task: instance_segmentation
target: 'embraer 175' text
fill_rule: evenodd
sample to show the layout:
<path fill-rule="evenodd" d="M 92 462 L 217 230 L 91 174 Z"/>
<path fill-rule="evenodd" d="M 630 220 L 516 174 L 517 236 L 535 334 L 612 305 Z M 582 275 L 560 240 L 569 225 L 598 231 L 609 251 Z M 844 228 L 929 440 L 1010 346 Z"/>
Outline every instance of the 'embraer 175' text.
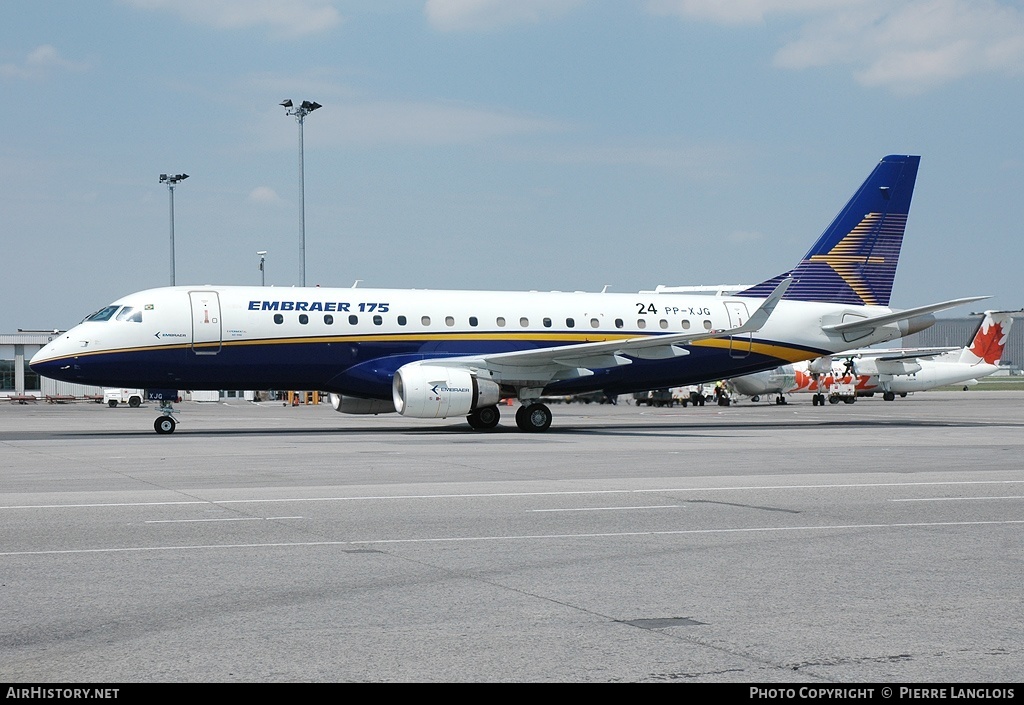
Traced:
<path fill-rule="evenodd" d="M 389 309 L 389 303 L 368 302 L 352 303 L 347 302 L 293 301 L 269 301 L 249 300 L 248 311 L 288 311 L 311 312 L 348 312 L 353 311 L 386 313 Z"/>

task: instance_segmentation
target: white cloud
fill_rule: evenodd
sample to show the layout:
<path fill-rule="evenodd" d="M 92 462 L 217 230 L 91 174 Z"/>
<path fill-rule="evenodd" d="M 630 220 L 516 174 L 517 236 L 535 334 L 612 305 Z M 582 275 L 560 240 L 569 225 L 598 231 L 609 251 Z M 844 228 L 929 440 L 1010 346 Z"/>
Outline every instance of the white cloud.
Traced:
<path fill-rule="evenodd" d="M 341 16 L 331 0 L 122 0 L 141 9 L 173 12 L 186 21 L 222 29 L 239 29 L 263 25 L 290 37 L 301 36 L 320 33 L 333 28 L 341 23 Z"/>
<path fill-rule="evenodd" d="M 276 204 L 281 202 L 281 198 L 271 187 L 261 186 L 254 189 L 249 193 L 248 200 L 253 202 L 265 204 Z"/>
<path fill-rule="evenodd" d="M 897 3 L 882 0 L 651 0 L 646 4 L 649 12 L 723 24 L 764 23 L 771 15 L 786 15 L 800 23 L 796 38 L 780 47 L 773 60 L 777 67 L 796 70 L 839 65 L 849 67 L 855 80 L 865 86 L 888 88 L 894 92 L 916 93 L 974 74 L 999 72 L 1014 75 L 1024 74 L 1024 12 L 1018 4 L 994 0 L 919 0 Z"/>
<path fill-rule="evenodd" d="M 782 48 L 776 56 L 776 64 L 790 69 L 833 64 L 851 65 L 856 80 L 865 86 L 881 86 L 902 92 L 918 92 L 972 74 L 996 72 L 1019 74 L 1024 70 L 1024 13 L 1021 9 L 1000 4 L 994 0 L 921 0 L 896 7 L 878 6 L 822 18 L 805 26 L 799 39 Z"/>
<path fill-rule="evenodd" d="M 55 71 L 67 71 L 80 72 L 88 69 L 88 64 L 70 61 L 62 58 L 56 48 L 51 45 L 41 45 L 29 53 L 22 64 L 0 64 L 0 77 L 17 78 L 25 79 L 38 78 Z"/>
<path fill-rule="evenodd" d="M 486 31 L 509 25 L 527 23 L 537 23 L 546 19 L 563 15 L 581 4 L 584 0 L 427 0 L 424 11 L 429 23 L 436 29 L 443 31 Z"/>

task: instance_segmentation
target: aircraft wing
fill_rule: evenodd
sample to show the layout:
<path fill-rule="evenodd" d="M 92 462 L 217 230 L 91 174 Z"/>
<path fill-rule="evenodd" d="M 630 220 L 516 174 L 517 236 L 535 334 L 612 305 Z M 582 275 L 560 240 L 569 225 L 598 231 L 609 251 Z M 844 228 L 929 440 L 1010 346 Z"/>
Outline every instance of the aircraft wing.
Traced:
<path fill-rule="evenodd" d="M 925 348 L 877 349 L 868 349 L 852 350 L 835 354 L 831 357 L 844 359 L 848 358 L 871 359 L 882 361 L 894 361 L 914 359 L 926 359 L 963 349 L 959 347 L 931 347 Z"/>
<path fill-rule="evenodd" d="M 445 359 L 441 364 L 489 369 L 500 381 L 523 380 L 546 381 L 590 374 L 589 370 L 630 364 L 629 356 L 644 359 L 664 359 L 686 355 L 687 351 L 680 346 L 701 340 L 727 337 L 756 331 L 763 327 L 793 280 L 788 277 L 780 283 L 743 325 L 730 329 L 692 333 L 648 336 L 501 353 Z"/>
<path fill-rule="evenodd" d="M 853 320 L 842 323 L 822 326 L 822 330 L 827 333 L 832 332 L 846 334 L 861 332 L 868 332 L 880 326 L 928 314 L 972 302 L 989 298 L 989 296 L 980 296 L 952 300 L 869 318 Z"/>
<path fill-rule="evenodd" d="M 915 352 L 909 352 L 897 355 L 882 355 L 875 358 L 879 361 L 895 361 L 915 359 L 926 359 L 939 356 L 957 350 L 961 348 L 945 348 L 936 350 L 928 351 L 923 350 Z"/>

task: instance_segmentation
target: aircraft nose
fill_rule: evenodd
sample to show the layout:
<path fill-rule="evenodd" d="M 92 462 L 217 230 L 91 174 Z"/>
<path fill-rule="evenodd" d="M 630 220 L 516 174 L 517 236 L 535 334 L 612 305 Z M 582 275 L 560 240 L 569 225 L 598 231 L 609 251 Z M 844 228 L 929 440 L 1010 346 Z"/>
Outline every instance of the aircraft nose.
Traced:
<path fill-rule="evenodd" d="M 69 371 L 74 368 L 74 360 L 72 356 L 74 352 L 69 333 L 66 333 L 54 339 L 38 351 L 29 361 L 29 367 L 38 374 L 53 379 L 68 379 Z"/>

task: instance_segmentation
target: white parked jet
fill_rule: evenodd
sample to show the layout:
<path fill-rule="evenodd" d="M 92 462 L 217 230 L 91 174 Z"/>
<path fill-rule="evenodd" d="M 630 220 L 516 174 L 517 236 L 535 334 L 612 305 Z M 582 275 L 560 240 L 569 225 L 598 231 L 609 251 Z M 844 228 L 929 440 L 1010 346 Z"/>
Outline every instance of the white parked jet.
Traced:
<path fill-rule="evenodd" d="M 865 395 L 880 392 L 886 401 L 893 401 L 896 396 L 943 386 L 968 383 L 992 374 L 997 370 L 1013 320 L 1009 312 L 986 311 L 977 331 L 968 345 L 961 349 L 877 349 L 857 350 L 793 364 L 729 380 L 730 387 L 740 394 L 753 398 L 776 393 L 776 403 L 785 403 L 784 394 L 810 393 L 813 405 L 824 405 L 826 398 L 834 402 L 839 398 L 834 392 L 839 389 L 849 390 L 855 395 Z M 857 396 L 846 396 L 845 400 L 853 400 Z"/>
<path fill-rule="evenodd" d="M 336 410 L 347 413 L 396 412 L 421 419 L 466 416 L 473 429 L 489 429 L 499 424 L 499 400 L 518 397 L 517 427 L 525 431 L 546 431 L 553 417 L 539 397 L 601 391 L 613 395 L 720 379 L 901 337 L 933 324 L 933 312 L 977 299 L 962 299 L 901 311 L 888 305 L 919 163 L 918 156 L 890 156 L 883 159 L 795 269 L 727 298 L 676 294 L 569 293 L 189 286 L 151 289 L 126 296 L 95 313 L 39 351 L 29 364 L 40 375 L 78 383 L 157 390 L 151 397 L 175 398 L 179 389 L 240 389 L 321 390 L 330 392 Z M 153 425 L 160 434 L 174 431 L 173 411 L 167 402 Z"/>

